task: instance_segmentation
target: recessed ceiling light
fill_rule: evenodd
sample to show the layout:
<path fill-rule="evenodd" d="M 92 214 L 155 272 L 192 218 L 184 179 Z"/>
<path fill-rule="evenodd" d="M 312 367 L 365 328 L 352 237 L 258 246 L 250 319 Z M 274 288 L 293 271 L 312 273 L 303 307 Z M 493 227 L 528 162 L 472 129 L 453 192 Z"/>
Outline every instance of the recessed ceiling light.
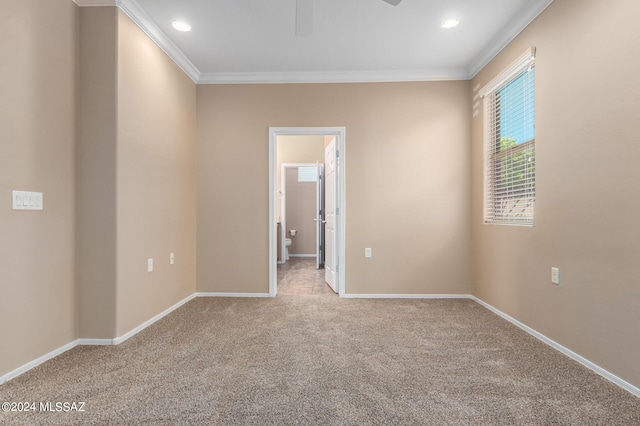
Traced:
<path fill-rule="evenodd" d="M 175 30 L 186 32 L 191 30 L 191 25 L 186 22 L 182 21 L 173 21 L 172 24 L 173 28 L 177 29 Z"/>
<path fill-rule="evenodd" d="M 443 20 L 440 25 L 441 25 L 442 28 L 447 29 L 452 28 L 457 26 L 460 22 L 458 19 L 445 19 L 447 20 Z"/>

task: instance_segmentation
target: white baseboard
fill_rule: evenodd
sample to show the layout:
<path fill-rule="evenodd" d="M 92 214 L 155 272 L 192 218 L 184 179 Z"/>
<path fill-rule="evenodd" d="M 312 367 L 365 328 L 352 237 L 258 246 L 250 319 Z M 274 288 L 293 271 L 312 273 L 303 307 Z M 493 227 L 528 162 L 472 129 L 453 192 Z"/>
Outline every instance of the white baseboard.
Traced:
<path fill-rule="evenodd" d="M 169 314 L 183 305 L 196 297 L 196 294 L 194 293 L 154 317 L 137 327 L 122 336 L 113 339 L 113 344 L 117 345 L 123 342 Z"/>
<path fill-rule="evenodd" d="M 85 346 L 83 345 L 92 346 L 102 346 L 113 345 L 114 339 L 97 339 L 85 338 L 81 338 L 77 340 L 77 344 L 80 345 Z"/>
<path fill-rule="evenodd" d="M 422 294 L 418 295 L 404 294 L 345 294 L 343 298 L 396 299 L 468 299 L 473 300 L 489 310 L 562 353 L 636 396 L 640 398 L 640 389 L 613 374 L 578 354 L 565 347 L 474 296 L 466 294 Z M 196 297 L 270 297 L 269 293 L 216 293 L 198 292 L 191 295 L 120 337 L 113 339 L 91 339 L 87 338 L 77 339 L 10 372 L 0 377 L 0 385 L 79 345 L 118 345 L 172 312 Z"/>
<path fill-rule="evenodd" d="M 270 293 L 236 293 L 214 292 L 199 292 L 194 294 L 198 297 L 236 297 L 253 298 L 257 298 L 270 297 Z"/>
<path fill-rule="evenodd" d="M 348 293 L 341 297 L 345 298 L 362 299 L 469 299 L 473 300 L 475 298 L 471 295 L 467 294 L 352 294 Z"/>
<path fill-rule="evenodd" d="M 162 318 L 180 307 L 197 296 L 194 293 L 181 301 L 122 336 L 114 339 L 103 339 L 81 338 L 75 340 L 57 349 L 6 374 L 0 377 L 0 385 L 20 375 L 45 362 L 79 345 L 118 345 Z"/>
<path fill-rule="evenodd" d="M 77 340 L 75 340 L 40 357 L 2 376 L 0 376 L 0 385 L 1 385 L 14 378 L 32 369 L 49 360 L 54 358 L 67 351 L 77 346 Z"/>
<path fill-rule="evenodd" d="M 535 337 L 541 341 L 588 368 L 605 378 L 636 396 L 640 398 L 640 388 L 633 385 L 620 378 L 578 354 L 531 328 L 476 297 L 472 295 L 472 299 L 481 305 Z"/>

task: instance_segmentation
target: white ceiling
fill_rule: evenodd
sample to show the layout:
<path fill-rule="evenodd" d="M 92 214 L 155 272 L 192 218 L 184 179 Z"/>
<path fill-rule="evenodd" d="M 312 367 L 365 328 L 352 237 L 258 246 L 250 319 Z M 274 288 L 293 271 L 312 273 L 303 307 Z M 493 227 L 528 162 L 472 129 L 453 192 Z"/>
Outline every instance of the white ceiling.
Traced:
<path fill-rule="evenodd" d="M 75 0 L 81 6 L 115 4 L 126 13 L 198 83 L 409 81 L 470 79 L 554 0 L 403 0 L 396 8 L 381 0 L 314 0 L 313 34 L 306 36 L 295 36 L 296 0 Z M 193 30 L 184 34 L 172 28 L 171 23 L 179 18 L 191 24 Z M 442 29 L 439 22 L 448 17 L 458 17 L 460 25 L 452 29 Z"/>

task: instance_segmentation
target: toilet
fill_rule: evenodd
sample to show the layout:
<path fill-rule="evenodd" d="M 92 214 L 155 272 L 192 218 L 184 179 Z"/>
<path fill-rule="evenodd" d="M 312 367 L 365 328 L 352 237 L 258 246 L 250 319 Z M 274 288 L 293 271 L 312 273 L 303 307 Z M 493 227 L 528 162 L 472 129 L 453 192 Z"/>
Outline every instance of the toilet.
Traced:
<path fill-rule="evenodd" d="M 285 248 L 285 254 L 284 261 L 288 261 L 289 259 L 289 246 L 291 245 L 292 241 L 290 238 L 285 238 L 284 242 Z"/>
<path fill-rule="evenodd" d="M 292 243 L 292 239 L 290 238 L 286 238 L 284 239 L 285 251 L 285 256 L 284 260 L 285 262 L 289 260 L 290 256 L 289 255 L 289 247 Z M 293 229 L 288 231 L 291 237 L 295 236 L 297 232 L 297 230 Z"/>

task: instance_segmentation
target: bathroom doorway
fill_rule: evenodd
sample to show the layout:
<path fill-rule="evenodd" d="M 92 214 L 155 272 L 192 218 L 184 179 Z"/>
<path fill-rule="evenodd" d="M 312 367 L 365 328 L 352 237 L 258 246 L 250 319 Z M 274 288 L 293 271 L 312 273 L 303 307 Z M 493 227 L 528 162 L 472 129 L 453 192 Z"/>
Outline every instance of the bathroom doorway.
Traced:
<path fill-rule="evenodd" d="M 304 258 L 315 259 L 315 265 L 316 269 L 324 268 L 324 197 L 324 164 L 316 160 L 316 163 L 285 163 L 279 160 L 280 168 L 280 188 L 278 195 L 280 206 L 278 223 L 278 265 L 284 264 L 292 258 Z M 314 137 L 295 137 L 283 136 L 278 138 L 277 158 L 283 151 L 290 153 L 287 149 L 293 143 L 307 148 L 310 153 L 324 149 L 324 142 L 322 138 L 318 139 Z M 289 158 L 286 154 L 281 157 Z"/>
<path fill-rule="evenodd" d="M 344 262 L 345 210 L 344 163 L 345 128 L 269 128 L 269 185 L 270 221 L 269 225 L 270 245 L 269 255 L 270 269 L 270 295 L 275 296 L 278 292 L 278 275 L 282 276 L 283 271 L 294 271 L 299 279 L 309 280 L 315 292 L 337 293 L 343 297 L 345 293 L 344 268 L 339 268 Z M 286 184 L 288 178 L 292 194 L 303 186 L 309 187 L 305 195 L 307 206 L 303 226 L 292 217 L 287 222 L 286 199 Z M 324 201 L 320 188 L 324 183 L 323 165 L 327 161 L 326 152 L 330 152 L 328 160 L 332 168 L 332 185 L 327 191 L 329 199 L 325 202 L 331 207 L 331 225 L 330 248 L 323 242 L 325 217 Z M 330 254 L 328 270 L 319 269 L 325 256 L 317 250 L 321 248 Z M 286 259 L 286 249 L 290 250 L 289 259 Z"/>

